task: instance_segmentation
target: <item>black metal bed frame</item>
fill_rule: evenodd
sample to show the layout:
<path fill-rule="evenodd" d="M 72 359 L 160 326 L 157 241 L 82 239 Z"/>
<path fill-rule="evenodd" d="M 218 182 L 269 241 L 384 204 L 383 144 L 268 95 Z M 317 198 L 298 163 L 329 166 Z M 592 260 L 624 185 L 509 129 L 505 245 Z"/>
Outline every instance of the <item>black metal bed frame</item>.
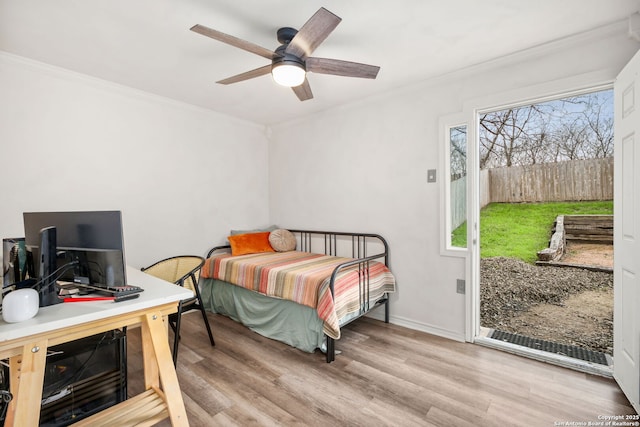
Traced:
<path fill-rule="evenodd" d="M 357 266 L 359 281 L 358 280 L 360 304 L 359 312 L 356 316 L 340 326 L 341 327 L 361 317 L 380 305 L 385 304 L 385 323 L 389 323 L 389 296 L 385 293 L 383 297 L 371 304 L 369 302 L 370 293 L 369 268 L 370 262 L 382 258 L 388 268 L 389 249 L 386 240 L 379 234 L 304 230 L 292 230 L 288 230 L 295 235 L 298 243 L 296 250 L 304 252 L 320 253 L 317 246 L 323 246 L 323 252 L 325 255 L 349 257 L 354 259 L 340 264 L 334 269 L 330 279 L 330 292 L 334 296 L 334 283 L 338 274 L 342 270 L 353 266 Z M 325 335 L 327 344 L 326 355 L 326 360 L 328 364 L 335 360 L 335 339 Z M 370 241 L 381 243 L 384 248 L 383 252 L 372 255 L 367 255 L 367 246 Z M 208 259 L 215 251 L 230 249 L 230 244 L 212 248 L 207 255 Z M 350 256 L 337 244 L 344 241 L 347 247 L 346 252 L 350 246 L 351 253 Z M 313 237 L 317 237 L 321 240 L 320 245 Z M 339 236 L 347 239 L 339 240 Z M 348 238 L 352 239 L 349 246 Z"/>

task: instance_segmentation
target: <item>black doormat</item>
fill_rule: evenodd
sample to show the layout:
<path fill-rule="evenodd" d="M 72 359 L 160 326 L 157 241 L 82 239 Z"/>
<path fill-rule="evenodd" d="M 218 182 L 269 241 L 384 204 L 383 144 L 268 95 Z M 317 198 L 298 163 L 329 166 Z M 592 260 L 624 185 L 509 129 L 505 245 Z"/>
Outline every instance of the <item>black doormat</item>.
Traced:
<path fill-rule="evenodd" d="M 528 337 L 522 335 L 514 334 L 497 330 L 493 330 L 489 338 L 490 338 L 526 347 L 556 354 L 562 355 L 581 360 L 608 366 L 607 359 L 605 353 L 590 350 L 575 346 L 562 344 Z"/>

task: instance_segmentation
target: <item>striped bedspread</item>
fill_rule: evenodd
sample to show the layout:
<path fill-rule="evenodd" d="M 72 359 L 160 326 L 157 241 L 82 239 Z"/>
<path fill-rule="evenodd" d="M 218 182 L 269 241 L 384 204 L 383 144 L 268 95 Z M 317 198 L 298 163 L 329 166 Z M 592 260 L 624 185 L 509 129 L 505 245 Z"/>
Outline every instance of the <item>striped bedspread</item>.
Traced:
<path fill-rule="evenodd" d="M 222 280 L 273 297 L 290 300 L 316 309 L 319 317 L 324 323 L 324 333 L 335 339 L 340 339 L 340 319 L 359 312 L 361 303 L 366 297 L 359 295 L 358 284 L 361 279 L 357 265 L 341 270 L 334 283 L 335 301 L 330 292 L 330 282 L 331 274 L 338 265 L 353 259 L 296 251 L 288 252 L 272 252 L 237 256 L 233 257 L 229 254 L 217 254 L 207 260 L 201 272 L 202 277 Z M 373 302 L 382 297 L 384 293 L 395 291 L 395 279 L 384 263 L 369 261 L 369 301 Z"/>

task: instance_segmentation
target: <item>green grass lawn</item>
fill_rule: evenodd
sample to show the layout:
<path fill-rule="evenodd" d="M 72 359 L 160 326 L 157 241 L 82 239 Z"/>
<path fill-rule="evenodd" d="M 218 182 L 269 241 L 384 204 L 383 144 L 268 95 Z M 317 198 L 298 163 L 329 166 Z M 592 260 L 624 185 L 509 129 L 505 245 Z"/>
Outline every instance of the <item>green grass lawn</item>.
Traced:
<path fill-rule="evenodd" d="M 480 211 L 480 232 L 481 258 L 501 256 L 521 259 L 526 262 L 533 263 L 537 259 L 536 252 L 548 246 L 551 230 L 556 217 L 560 215 L 603 214 L 613 214 L 613 201 L 597 201 L 593 202 L 562 202 L 540 203 L 491 203 Z M 452 233 L 452 242 L 454 246 L 466 247 L 466 222 Z"/>

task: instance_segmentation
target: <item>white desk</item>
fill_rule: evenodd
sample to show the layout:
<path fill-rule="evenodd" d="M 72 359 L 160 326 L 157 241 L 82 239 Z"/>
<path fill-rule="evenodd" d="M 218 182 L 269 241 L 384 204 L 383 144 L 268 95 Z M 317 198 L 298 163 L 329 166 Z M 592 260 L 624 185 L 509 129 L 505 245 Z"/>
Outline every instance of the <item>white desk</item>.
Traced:
<path fill-rule="evenodd" d="M 139 298 L 116 303 L 107 301 L 65 303 L 41 308 L 35 317 L 24 322 L 9 324 L 0 319 L 0 359 L 9 359 L 11 391 L 14 397 L 9 406 L 4 426 L 38 426 L 47 348 L 56 345 L 110 330 L 135 325 L 141 325 L 145 383 L 145 392 L 81 421 L 74 425 L 119 425 L 152 425 L 165 418 L 170 418 L 173 425 L 189 425 L 167 338 L 166 316 L 177 311 L 177 301 L 194 296 L 191 291 L 148 275 L 128 266 L 127 271 L 127 283 L 144 288 Z"/>

